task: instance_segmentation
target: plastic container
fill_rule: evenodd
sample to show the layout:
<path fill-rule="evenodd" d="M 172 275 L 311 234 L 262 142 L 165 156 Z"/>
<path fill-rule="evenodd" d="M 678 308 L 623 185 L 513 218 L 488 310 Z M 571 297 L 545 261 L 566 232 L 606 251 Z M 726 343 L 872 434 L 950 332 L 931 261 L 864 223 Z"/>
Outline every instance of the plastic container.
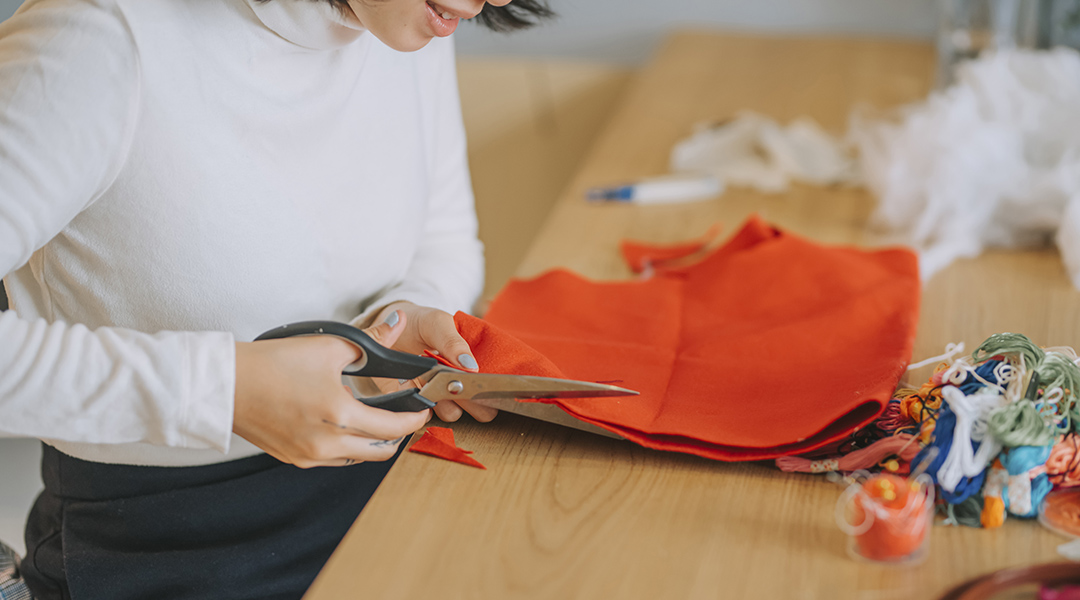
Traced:
<path fill-rule="evenodd" d="M 1039 507 L 1038 520 L 1043 526 L 1062 535 L 1075 538 L 1080 537 L 1080 488 L 1068 488 L 1051 492 Z"/>
<path fill-rule="evenodd" d="M 891 474 L 871 475 L 865 472 L 856 472 L 854 481 L 839 498 L 836 509 L 837 524 L 848 536 L 848 553 L 855 558 L 884 564 L 911 564 L 921 561 L 927 555 L 934 510 L 934 488 L 932 480 L 925 475 L 910 479 Z"/>

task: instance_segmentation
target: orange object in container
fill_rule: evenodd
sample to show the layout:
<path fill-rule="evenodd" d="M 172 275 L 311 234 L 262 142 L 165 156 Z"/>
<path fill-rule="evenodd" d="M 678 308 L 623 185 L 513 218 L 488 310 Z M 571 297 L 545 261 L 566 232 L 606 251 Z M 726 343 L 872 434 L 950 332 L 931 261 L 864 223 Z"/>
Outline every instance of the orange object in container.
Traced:
<path fill-rule="evenodd" d="M 1039 512 L 1039 521 L 1046 527 L 1062 535 L 1080 538 L 1080 487 L 1055 491 L 1048 494 Z"/>
<path fill-rule="evenodd" d="M 911 480 L 892 474 L 870 475 L 864 472 L 855 474 L 856 479 L 842 495 L 837 503 L 837 522 L 849 536 L 848 550 L 854 557 L 882 563 L 909 563 L 919 561 L 925 557 L 933 514 L 934 487 L 929 478 L 923 475 Z"/>

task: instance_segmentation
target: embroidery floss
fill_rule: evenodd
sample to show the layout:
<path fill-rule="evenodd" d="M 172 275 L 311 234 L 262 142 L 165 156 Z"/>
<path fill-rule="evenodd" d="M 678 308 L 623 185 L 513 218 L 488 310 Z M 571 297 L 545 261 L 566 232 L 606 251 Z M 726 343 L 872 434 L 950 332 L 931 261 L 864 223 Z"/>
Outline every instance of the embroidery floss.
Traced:
<path fill-rule="evenodd" d="M 793 472 L 821 473 L 835 471 L 851 472 L 856 470 L 872 468 L 891 456 L 896 456 L 908 463 L 920 452 L 920 447 L 909 434 L 900 434 L 879 440 L 866 447 L 841 456 L 818 460 L 812 460 L 795 456 L 776 458 L 776 466 L 782 471 Z"/>
<path fill-rule="evenodd" d="M 1024 364 L 1031 368 L 1041 363 L 1045 355 L 1044 351 L 1025 335 L 1012 333 L 999 333 L 992 335 L 979 346 L 972 355 L 973 359 L 980 362 L 999 355 L 1017 355 L 1023 357 Z"/>
<path fill-rule="evenodd" d="M 903 411 L 901 402 L 898 398 L 916 394 L 915 390 L 900 390 L 888 404 L 882 414 L 875 423 L 878 429 L 884 433 L 891 435 L 906 430 L 913 429 L 916 423 L 906 415 Z"/>
<path fill-rule="evenodd" d="M 963 477 L 974 477 L 981 473 L 1001 450 L 1001 444 L 991 435 L 986 435 L 985 421 L 991 411 L 1002 405 L 1004 399 L 996 393 L 978 393 L 967 395 L 958 388 L 949 385 L 943 391 L 943 396 L 956 417 L 953 439 L 947 455 L 937 473 L 936 479 L 945 491 L 953 492 Z"/>
<path fill-rule="evenodd" d="M 1041 381 L 1046 383 L 1044 401 L 1050 404 L 1060 403 L 1054 412 L 1060 416 L 1061 422 L 1059 428 L 1061 432 L 1068 432 L 1071 428 L 1071 413 L 1075 403 L 1075 395 L 1074 391 L 1080 389 L 1080 367 L 1069 357 L 1061 353 L 1052 351 L 1046 353 L 1044 360 L 1035 369 Z M 1056 399 L 1051 396 L 1056 390 L 1060 390 L 1056 395 Z"/>
<path fill-rule="evenodd" d="M 1080 485 L 1080 434 L 1070 433 L 1062 438 L 1052 449 L 1046 464 L 1047 474 L 1052 484 L 1059 487 L 1071 487 Z"/>
<path fill-rule="evenodd" d="M 1004 501 L 1009 514 L 1026 518 L 1035 517 L 1042 502 L 1052 488 L 1047 476 L 1045 465 L 1051 450 L 1050 446 L 1039 447 L 1029 446 L 1020 446 L 1005 450 L 1001 455 L 1001 463 L 1008 472 L 1009 476 Z"/>
<path fill-rule="evenodd" d="M 989 529 L 1000 527 L 1006 519 L 1005 499 L 1005 491 L 1009 478 L 1008 472 L 1001 463 L 1000 459 L 995 459 L 993 463 L 987 472 L 986 480 L 983 490 L 984 503 L 980 520 L 983 527 Z"/>
<path fill-rule="evenodd" d="M 973 528 L 981 528 L 981 514 L 984 508 L 983 499 L 977 494 L 970 497 L 963 502 L 958 504 L 946 504 L 945 508 L 947 516 L 943 524 L 948 525 L 972 527 Z"/>
<path fill-rule="evenodd" d="M 956 416 L 946 403 L 939 411 L 932 441 L 926 446 L 915 460 L 916 464 L 928 464 L 927 471 L 936 483 L 936 478 L 951 449 L 956 421 Z M 958 504 L 978 492 L 982 487 L 985 476 L 985 470 L 973 477 L 961 477 L 951 491 L 942 487 L 942 499 L 951 504 Z"/>
<path fill-rule="evenodd" d="M 1000 408 L 991 415 L 989 423 L 991 434 L 1007 447 L 1022 446 L 1041 446 L 1049 444 L 1054 438 L 1054 430 L 1048 426 L 1042 415 L 1034 403 L 1024 400 Z"/>

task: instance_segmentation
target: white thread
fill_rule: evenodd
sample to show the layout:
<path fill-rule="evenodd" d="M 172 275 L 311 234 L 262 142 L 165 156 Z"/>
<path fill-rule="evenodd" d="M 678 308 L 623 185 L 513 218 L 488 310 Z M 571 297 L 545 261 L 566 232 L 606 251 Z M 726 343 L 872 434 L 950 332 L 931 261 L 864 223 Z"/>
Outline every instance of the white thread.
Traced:
<path fill-rule="evenodd" d="M 942 389 L 942 396 L 956 417 L 953 440 L 947 455 L 937 474 L 938 483 L 945 490 L 952 493 L 963 478 L 977 476 L 1002 449 L 1001 445 L 989 432 L 988 426 L 984 424 L 979 426 L 981 444 L 977 452 L 973 448 L 973 433 L 977 422 L 988 420 L 990 411 L 1004 405 L 1004 399 L 1000 394 L 978 393 L 967 396 L 956 387 L 947 386 Z"/>
<path fill-rule="evenodd" d="M 1029 381 L 1028 372 L 1024 364 L 1025 360 L 1023 354 L 1020 354 L 1020 366 L 1010 364 L 1012 376 L 1005 387 L 1005 396 L 1008 403 L 1014 403 L 1020 401 L 1026 392 L 1027 385 L 1025 384 Z M 995 376 L 997 373 L 997 369 L 995 369 Z"/>
<path fill-rule="evenodd" d="M 968 371 L 973 370 L 967 362 L 968 357 L 964 356 L 955 360 L 941 375 L 940 379 L 943 384 L 949 384 L 957 386 L 963 384 L 966 380 Z"/>
<path fill-rule="evenodd" d="M 1017 369 L 1007 362 L 1002 362 L 994 368 L 994 375 L 1000 385 L 1001 384 L 1010 382 L 1016 377 Z"/>
<path fill-rule="evenodd" d="M 833 471 L 839 471 L 839 463 L 838 459 L 824 459 L 817 461 L 812 461 L 810 464 L 810 472 L 816 474 Z"/>
<path fill-rule="evenodd" d="M 1006 387 L 999 384 L 991 382 L 977 373 L 976 369 L 970 362 L 971 358 L 966 356 L 958 359 L 945 371 L 941 375 L 941 380 L 942 384 L 950 384 L 954 386 L 958 386 L 966 382 L 968 374 L 988 388 L 992 388 L 1003 394 L 1007 393 Z"/>
<path fill-rule="evenodd" d="M 1043 400 L 1046 404 L 1053 405 L 1059 402 L 1064 396 L 1064 392 L 1061 387 L 1056 387 L 1051 390 L 1044 396 Z"/>
<path fill-rule="evenodd" d="M 1009 477 L 1006 491 L 1009 503 L 1008 510 L 1009 513 L 1020 516 L 1029 514 L 1032 510 L 1031 485 L 1033 478 L 1028 471 L 1020 474 Z"/>
<path fill-rule="evenodd" d="M 1055 347 L 1050 347 L 1044 348 L 1044 352 L 1048 354 L 1051 353 L 1057 353 L 1065 356 L 1074 362 L 1080 361 L 1080 358 L 1072 347 L 1066 346 L 1057 346 Z"/>
<path fill-rule="evenodd" d="M 906 370 L 909 371 L 924 367 L 939 362 L 951 361 L 955 355 L 964 352 L 965 347 L 963 341 L 957 344 L 953 343 L 946 344 L 945 353 L 935 357 L 929 358 L 914 364 L 910 364 Z"/>
<path fill-rule="evenodd" d="M 996 497 L 1000 499 L 1004 499 L 1004 491 L 1007 486 L 1009 478 L 1009 474 L 1005 468 L 994 465 L 988 469 L 983 491 L 983 497 Z"/>

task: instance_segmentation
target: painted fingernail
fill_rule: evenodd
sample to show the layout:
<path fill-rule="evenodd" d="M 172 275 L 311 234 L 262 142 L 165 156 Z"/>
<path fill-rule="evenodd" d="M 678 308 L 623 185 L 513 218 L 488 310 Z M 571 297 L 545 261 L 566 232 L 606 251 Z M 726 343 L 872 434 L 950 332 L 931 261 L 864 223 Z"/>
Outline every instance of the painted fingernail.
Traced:
<path fill-rule="evenodd" d="M 393 311 L 385 320 L 384 323 L 392 327 L 396 325 L 400 321 L 398 316 L 397 311 Z"/>
<path fill-rule="evenodd" d="M 474 370 L 478 369 L 478 365 L 474 357 L 469 354 L 464 353 L 458 356 L 458 361 L 464 368 Z"/>

